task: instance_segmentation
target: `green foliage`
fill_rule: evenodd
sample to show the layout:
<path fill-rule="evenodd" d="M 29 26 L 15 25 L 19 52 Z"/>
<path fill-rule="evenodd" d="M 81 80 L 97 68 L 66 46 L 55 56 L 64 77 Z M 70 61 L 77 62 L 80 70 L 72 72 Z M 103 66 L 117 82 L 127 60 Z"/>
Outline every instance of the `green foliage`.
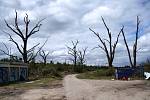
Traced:
<path fill-rule="evenodd" d="M 115 69 L 113 68 L 101 68 L 94 71 L 91 71 L 79 74 L 80 75 L 77 75 L 78 78 L 85 79 L 110 79 L 114 77 Z"/>
<path fill-rule="evenodd" d="M 144 67 L 144 71 L 149 72 L 150 72 L 150 58 L 149 58 L 142 64 Z"/>
<path fill-rule="evenodd" d="M 148 63 L 149 62 L 145 63 L 144 64 L 144 71 L 150 72 L 150 62 Z"/>
<path fill-rule="evenodd" d="M 84 70 L 84 66 L 74 66 L 73 68 L 74 72 L 80 73 L 84 72 L 85 68 Z"/>
<path fill-rule="evenodd" d="M 51 64 L 53 63 L 45 65 L 40 63 L 31 63 L 29 67 L 29 78 L 34 79 L 32 78 L 37 79 L 43 77 L 61 77 L 59 78 L 63 77 L 63 72 L 68 71 L 70 71 L 71 68 L 70 65 L 64 65 L 59 63 L 55 64 Z"/>
<path fill-rule="evenodd" d="M 81 73 L 89 71 L 93 71 L 98 69 L 101 67 L 93 66 L 88 66 L 84 65 L 80 66 L 82 65 L 78 66 L 74 66 L 70 64 L 62 63 L 64 64 L 58 63 L 55 64 L 51 63 L 45 65 L 41 63 L 30 63 L 29 70 L 29 78 L 32 79 L 37 79 L 45 77 L 57 77 L 61 78 L 65 75 L 68 74 L 77 73 Z"/>
<path fill-rule="evenodd" d="M 114 75 L 114 69 L 112 68 L 106 68 L 108 69 L 104 68 L 102 68 L 100 69 L 95 71 L 94 74 L 94 75 L 99 77 L 100 76 L 110 76 Z"/>

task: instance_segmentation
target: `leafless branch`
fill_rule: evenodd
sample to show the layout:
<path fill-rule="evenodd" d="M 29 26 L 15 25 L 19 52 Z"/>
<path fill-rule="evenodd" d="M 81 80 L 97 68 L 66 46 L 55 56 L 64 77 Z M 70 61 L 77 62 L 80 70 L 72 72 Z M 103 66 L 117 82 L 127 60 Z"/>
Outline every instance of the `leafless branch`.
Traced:
<path fill-rule="evenodd" d="M 127 50 L 130 63 L 131 67 L 136 67 L 137 51 L 138 51 L 137 48 L 137 42 L 138 38 L 139 28 L 140 21 L 138 16 L 137 17 L 136 31 L 136 34 L 135 32 L 136 36 L 135 43 L 134 42 L 133 49 L 133 61 L 131 55 L 127 41 L 125 35 L 124 31 L 122 28 L 122 33 L 124 40 L 124 42 L 126 46 Z"/>
<path fill-rule="evenodd" d="M 91 31 L 97 36 L 99 40 L 102 45 L 103 46 L 99 45 L 97 46 L 102 49 L 102 51 L 103 49 L 106 54 L 107 60 L 110 67 L 112 67 L 112 65 L 114 58 L 116 46 L 118 42 L 118 41 L 121 31 L 119 32 L 116 40 L 113 46 L 112 43 L 112 33 L 111 33 L 109 28 L 106 23 L 103 17 L 101 17 L 102 19 L 102 21 L 107 31 L 107 33 L 109 37 L 109 39 L 102 39 L 100 35 L 90 28 L 89 27 L 90 31 Z M 107 41 L 109 46 L 109 50 L 105 42 L 106 41 Z"/>
<path fill-rule="evenodd" d="M 79 64 L 82 65 L 84 64 L 86 60 L 85 61 L 85 56 L 87 48 L 88 47 L 82 49 L 82 51 L 80 50 L 78 50 L 78 52 Z"/>

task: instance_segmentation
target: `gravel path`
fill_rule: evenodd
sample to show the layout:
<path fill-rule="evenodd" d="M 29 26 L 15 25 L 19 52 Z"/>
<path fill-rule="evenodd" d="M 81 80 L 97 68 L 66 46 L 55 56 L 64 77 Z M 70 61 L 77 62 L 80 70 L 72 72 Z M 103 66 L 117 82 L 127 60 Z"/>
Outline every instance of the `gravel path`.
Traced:
<path fill-rule="evenodd" d="M 67 100 L 93 100 L 94 96 L 93 98 L 94 95 L 94 93 L 93 95 L 94 91 L 92 87 L 92 86 L 85 82 L 76 78 L 75 79 L 75 75 L 69 75 L 65 77 L 64 80 L 65 93 L 66 93 Z"/>
<path fill-rule="evenodd" d="M 64 87 L 67 99 L 68 100 L 150 100 L 150 87 L 146 86 L 142 80 L 126 81 L 120 81 L 102 80 L 84 80 L 78 79 L 74 76 L 76 75 L 69 75 L 64 78 Z"/>

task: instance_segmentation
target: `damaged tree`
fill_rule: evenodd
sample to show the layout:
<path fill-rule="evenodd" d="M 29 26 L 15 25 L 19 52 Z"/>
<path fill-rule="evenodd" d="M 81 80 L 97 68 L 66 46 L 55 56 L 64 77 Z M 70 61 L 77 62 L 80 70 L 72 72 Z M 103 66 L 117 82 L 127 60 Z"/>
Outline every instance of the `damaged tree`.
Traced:
<path fill-rule="evenodd" d="M 7 24 L 9 23 L 5 20 L 5 22 L 7 26 L 15 35 L 19 36 L 19 37 L 22 41 L 23 44 L 20 46 L 19 45 L 20 41 L 18 41 L 18 42 L 14 40 L 14 39 L 10 33 L 6 32 L 9 36 L 10 41 L 14 43 L 16 46 L 21 55 L 22 55 L 24 63 L 28 63 L 32 59 L 31 57 L 33 54 L 33 52 L 37 46 L 39 46 L 40 43 L 39 43 L 31 48 L 27 50 L 28 41 L 31 36 L 38 32 L 42 24 L 41 23 L 42 20 L 38 21 L 36 25 L 31 29 L 29 29 L 30 19 L 29 21 L 28 14 L 25 15 L 24 20 L 25 26 L 23 30 L 21 29 L 18 23 L 19 23 L 18 20 L 18 15 L 16 10 L 15 14 L 15 18 L 14 25 Z"/>
<path fill-rule="evenodd" d="M 97 36 L 99 40 L 102 45 L 103 46 L 99 45 L 98 44 L 98 48 L 101 48 L 106 54 L 107 59 L 109 67 L 110 67 L 114 66 L 112 64 L 114 59 L 115 53 L 115 51 L 119 38 L 120 35 L 122 30 L 123 30 L 123 26 L 121 29 L 116 38 L 116 40 L 114 44 L 112 42 L 112 32 L 111 34 L 110 30 L 106 24 L 104 19 L 105 18 L 101 17 L 104 25 L 107 31 L 107 32 L 109 39 L 104 39 L 98 34 L 100 33 L 97 33 L 93 30 L 90 28 L 89 27 L 90 31 L 91 31 Z M 106 42 L 108 42 L 109 46 L 110 47 L 107 47 Z"/>
<path fill-rule="evenodd" d="M 78 56 L 77 46 L 79 42 L 78 40 L 75 42 L 72 41 L 73 48 L 72 46 L 72 48 L 68 46 L 67 45 L 68 50 L 68 54 L 72 56 L 73 57 L 69 59 L 73 62 L 74 66 L 78 65 L 77 64 L 77 60 Z"/>
<path fill-rule="evenodd" d="M 5 55 L 9 56 L 9 58 L 10 62 L 15 61 L 19 60 L 18 59 L 18 57 L 13 55 L 11 51 L 11 46 L 9 49 L 5 43 L 4 42 L 3 44 L 6 50 L 2 49 L 0 49 L 0 51 L 4 53 Z"/>
<path fill-rule="evenodd" d="M 83 51 L 79 50 L 78 53 L 78 59 L 79 61 L 78 60 L 79 65 L 83 65 L 84 64 L 86 60 L 85 61 L 85 56 L 87 48 L 87 47 L 83 49 L 81 50 Z"/>
<path fill-rule="evenodd" d="M 51 52 L 47 52 L 47 53 L 43 50 L 42 49 L 39 53 L 39 54 L 41 57 L 43 61 L 43 64 L 46 65 L 47 63 L 47 58 L 50 53 Z"/>
<path fill-rule="evenodd" d="M 43 44 L 41 47 L 40 46 L 36 52 L 35 53 L 35 48 L 33 48 L 31 52 L 28 53 L 28 62 L 36 63 L 35 62 L 35 60 L 37 59 L 35 59 L 39 53 L 40 53 L 42 49 L 45 45 L 48 40 L 48 38 Z"/>
<path fill-rule="evenodd" d="M 128 42 L 127 44 L 126 38 L 124 32 L 123 28 L 122 30 L 122 34 L 124 39 L 124 42 L 126 46 L 127 50 L 130 63 L 131 67 L 136 67 L 137 60 L 136 62 L 137 56 L 137 42 L 138 38 L 139 28 L 140 21 L 138 15 L 137 17 L 136 30 L 136 35 L 135 42 L 133 46 L 133 52 L 132 56 L 133 54 L 133 59 L 132 59 L 130 50 L 129 49 Z"/>

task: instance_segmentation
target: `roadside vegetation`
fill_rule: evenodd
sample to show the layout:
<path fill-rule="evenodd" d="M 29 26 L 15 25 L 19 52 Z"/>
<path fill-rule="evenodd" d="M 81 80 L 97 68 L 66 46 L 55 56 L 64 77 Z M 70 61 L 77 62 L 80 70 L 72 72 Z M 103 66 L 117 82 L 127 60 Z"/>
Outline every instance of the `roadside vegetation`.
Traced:
<path fill-rule="evenodd" d="M 82 73 L 76 76 L 77 78 L 82 79 L 110 79 L 114 78 L 115 70 L 114 68 L 101 68 L 99 69 L 94 71 L 90 71 L 88 72 Z"/>
<path fill-rule="evenodd" d="M 76 76 L 77 78 L 82 79 L 115 79 L 115 70 L 112 66 L 112 68 L 108 67 L 102 67 L 93 71 L 88 71 L 84 73 L 82 73 Z M 141 63 L 141 66 L 144 66 L 144 72 L 150 72 L 150 59 L 148 58 L 145 62 Z M 135 76 L 130 78 L 133 80 L 140 79 L 142 78 L 139 76 Z M 148 81 L 147 80 L 146 84 L 150 85 L 150 82 Z"/>
<path fill-rule="evenodd" d="M 7 84 L 3 84 L 2 86 L 6 88 L 13 89 L 13 88 L 18 89 L 24 89 L 27 90 L 25 89 L 39 88 L 47 87 L 48 88 L 52 87 L 53 85 L 58 86 L 56 85 L 61 85 L 61 79 L 59 78 L 54 78 L 48 77 L 50 78 L 40 78 L 36 80 L 30 80 L 22 82 L 14 82 Z"/>
<path fill-rule="evenodd" d="M 49 63 L 45 65 L 41 63 L 31 63 L 29 69 L 29 80 L 33 80 L 41 78 L 49 77 L 53 78 L 57 78 L 61 79 L 66 75 L 71 74 L 75 74 L 88 72 L 98 70 L 96 69 L 100 69 L 100 67 L 98 66 L 93 66 L 81 65 L 77 65 L 75 66 L 71 64 L 61 63 L 57 62 L 59 63 L 53 64 L 55 63 Z"/>
<path fill-rule="evenodd" d="M 147 58 L 147 60 L 141 64 L 144 66 L 144 71 L 146 72 L 150 72 L 150 58 Z"/>

